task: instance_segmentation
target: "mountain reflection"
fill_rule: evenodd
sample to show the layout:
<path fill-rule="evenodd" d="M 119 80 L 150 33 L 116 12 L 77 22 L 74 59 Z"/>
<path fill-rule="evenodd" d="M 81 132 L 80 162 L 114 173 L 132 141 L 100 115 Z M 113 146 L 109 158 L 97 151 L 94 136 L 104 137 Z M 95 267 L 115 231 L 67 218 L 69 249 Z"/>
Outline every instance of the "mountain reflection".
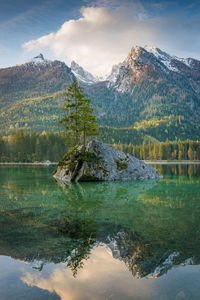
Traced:
<path fill-rule="evenodd" d="M 7 255 L 20 260 L 31 262 L 34 268 L 41 271 L 46 263 L 51 262 L 56 263 L 65 262 L 75 277 L 90 256 L 91 250 L 100 245 L 104 245 L 112 251 L 112 256 L 118 260 L 123 261 L 134 276 L 139 278 L 144 277 L 157 277 L 162 275 L 174 265 L 185 264 L 200 264 L 200 241 L 199 236 L 200 228 L 199 219 L 200 213 L 199 200 L 199 177 L 186 176 L 178 177 L 170 175 L 158 182 L 150 180 L 146 181 L 103 183 L 90 183 L 74 184 L 63 187 L 52 180 L 50 170 L 39 168 L 35 174 L 31 168 L 26 170 L 27 174 L 26 178 L 20 173 L 25 171 L 17 168 L 11 169 L 1 170 L 0 233 L 0 255 Z"/>

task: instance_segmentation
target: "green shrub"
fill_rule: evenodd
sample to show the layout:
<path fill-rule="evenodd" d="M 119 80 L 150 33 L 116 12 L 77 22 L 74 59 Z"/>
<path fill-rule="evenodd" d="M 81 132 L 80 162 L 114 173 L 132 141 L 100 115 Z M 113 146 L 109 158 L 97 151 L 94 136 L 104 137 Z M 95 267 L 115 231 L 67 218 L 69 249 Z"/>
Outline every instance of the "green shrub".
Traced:
<path fill-rule="evenodd" d="M 121 171 L 128 168 L 128 162 L 125 160 L 121 158 L 117 158 L 116 162 L 117 166 L 117 168 L 120 172 Z"/>
<path fill-rule="evenodd" d="M 70 148 L 68 152 L 62 159 L 59 163 L 59 166 L 67 166 L 67 169 L 71 172 L 73 172 L 78 162 L 79 163 L 88 162 L 88 163 L 92 162 L 96 162 L 97 164 L 100 160 L 100 157 L 99 157 L 93 152 L 86 151 L 83 147 L 80 149 L 79 150 L 77 146 L 76 147 Z"/>

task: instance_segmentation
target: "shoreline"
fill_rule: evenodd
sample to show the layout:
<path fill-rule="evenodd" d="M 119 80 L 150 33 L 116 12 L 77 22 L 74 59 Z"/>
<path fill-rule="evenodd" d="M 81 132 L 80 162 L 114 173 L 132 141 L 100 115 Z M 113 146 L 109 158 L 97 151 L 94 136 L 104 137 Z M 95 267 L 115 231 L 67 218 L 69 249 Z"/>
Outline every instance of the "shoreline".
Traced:
<path fill-rule="evenodd" d="M 164 164 L 168 165 L 173 164 L 200 164 L 200 161 L 187 160 L 177 161 L 178 160 L 174 161 L 160 160 L 155 161 L 143 160 L 142 160 L 144 163 L 149 164 Z"/>
<path fill-rule="evenodd" d="M 179 161 L 175 160 L 177 161 L 158 160 L 153 161 L 147 160 L 142 160 L 144 163 L 149 164 L 164 164 L 168 165 L 173 164 L 200 164 L 200 161 L 185 160 Z M 42 166 L 47 166 L 56 165 L 59 163 L 57 162 L 52 162 L 48 163 L 44 162 L 0 162 L 0 165 L 28 165 L 37 166 L 41 165 Z"/>

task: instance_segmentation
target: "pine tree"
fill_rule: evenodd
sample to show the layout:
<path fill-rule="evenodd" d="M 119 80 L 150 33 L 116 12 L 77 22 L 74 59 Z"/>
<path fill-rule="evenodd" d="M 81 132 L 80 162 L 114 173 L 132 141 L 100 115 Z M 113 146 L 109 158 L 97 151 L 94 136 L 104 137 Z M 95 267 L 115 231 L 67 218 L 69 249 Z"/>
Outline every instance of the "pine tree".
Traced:
<path fill-rule="evenodd" d="M 4 141 L 2 136 L 0 134 L 0 161 L 1 161 L 5 154 L 6 150 L 5 142 Z"/>
<path fill-rule="evenodd" d="M 84 95 L 84 99 L 82 103 L 81 102 L 80 113 L 80 132 L 82 133 L 83 139 L 83 144 L 85 149 L 86 143 L 87 136 L 88 137 L 93 136 L 98 134 L 98 127 L 95 114 L 94 116 L 93 113 L 94 110 L 90 107 L 90 100 L 88 96 L 86 95 Z"/>
<path fill-rule="evenodd" d="M 84 149 L 85 148 L 86 142 L 87 137 L 97 135 L 98 133 L 98 127 L 96 119 L 96 116 L 93 115 L 93 110 L 90 106 L 90 101 L 89 96 L 84 93 L 82 88 L 78 84 L 78 83 L 75 79 L 68 89 L 67 88 L 66 96 L 64 100 L 66 105 L 61 109 L 66 111 L 66 116 L 60 120 L 59 124 L 60 123 L 64 124 L 66 129 L 66 133 L 68 137 L 73 145 L 79 145 L 81 141 L 81 138 L 83 138 Z"/>
<path fill-rule="evenodd" d="M 162 143 L 159 144 L 158 156 L 160 160 L 164 159 L 164 144 Z"/>
<path fill-rule="evenodd" d="M 155 143 L 153 146 L 153 159 L 156 159 L 154 160 L 158 159 L 158 155 L 157 146 Z"/>

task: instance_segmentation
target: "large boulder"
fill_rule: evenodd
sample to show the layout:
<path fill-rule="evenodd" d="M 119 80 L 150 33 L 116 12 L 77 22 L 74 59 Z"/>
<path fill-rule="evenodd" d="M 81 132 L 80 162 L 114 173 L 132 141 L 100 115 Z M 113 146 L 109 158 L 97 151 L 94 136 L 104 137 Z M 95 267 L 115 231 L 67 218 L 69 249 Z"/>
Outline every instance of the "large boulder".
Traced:
<path fill-rule="evenodd" d="M 96 140 L 93 140 L 87 144 L 85 151 L 82 146 L 76 148 L 65 156 L 58 166 L 56 171 L 53 175 L 55 179 L 60 180 L 65 183 L 71 182 L 86 181 L 107 181 L 126 180 L 149 179 L 158 179 L 162 177 L 156 169 L 148 165 L 129 154 L 126 154 L 118 149 L 108 145 Z"/>

